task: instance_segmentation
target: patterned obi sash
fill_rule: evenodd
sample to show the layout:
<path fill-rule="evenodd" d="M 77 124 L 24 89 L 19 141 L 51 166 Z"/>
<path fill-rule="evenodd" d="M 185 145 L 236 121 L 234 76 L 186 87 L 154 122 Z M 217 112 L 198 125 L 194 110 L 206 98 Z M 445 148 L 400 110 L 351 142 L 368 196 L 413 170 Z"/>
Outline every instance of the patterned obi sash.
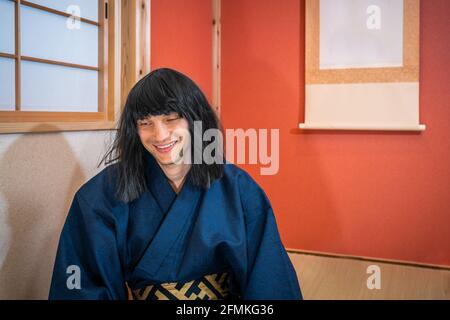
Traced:
<path fill-rule="evenodd" d="M 221 300 L 226 298 L 229 294 L 229 273 L 225 272 L 207 275 L 197 280 L 193 280 L 188 282 L 176 282 L 157 284 L 153 284 L 143 288 L 135 290 L 129 289 L 129 300 Z"/>

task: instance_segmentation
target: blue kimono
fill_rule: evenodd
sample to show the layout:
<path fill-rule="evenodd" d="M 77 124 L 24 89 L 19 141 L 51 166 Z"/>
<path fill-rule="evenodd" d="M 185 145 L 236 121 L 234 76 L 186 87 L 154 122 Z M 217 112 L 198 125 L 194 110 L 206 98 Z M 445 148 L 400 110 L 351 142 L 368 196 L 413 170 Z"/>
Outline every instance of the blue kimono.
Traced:
<path fill-rule="evenodd" d="M 228 299 L 232 298 L 249 299 L 301 299 L 302 297 L 295 271 L 280 239 L 274 215 L 268 199 L 262 190 L 246 172 L 231 164 L 226 163 L 223 177 L 213 182 L 208 190 L 193 186 L 189 173 L 179 195 L 174 192 L 163 172 L 153 157 L 148 155 L 146 178 L 148 190 L 137 199 L 128 203 L 120 202 L 115 196 L 115 165 L 109 166 L 81 187 L 75 196 L 60 238 L 49 295 L 49 299 Z"/>

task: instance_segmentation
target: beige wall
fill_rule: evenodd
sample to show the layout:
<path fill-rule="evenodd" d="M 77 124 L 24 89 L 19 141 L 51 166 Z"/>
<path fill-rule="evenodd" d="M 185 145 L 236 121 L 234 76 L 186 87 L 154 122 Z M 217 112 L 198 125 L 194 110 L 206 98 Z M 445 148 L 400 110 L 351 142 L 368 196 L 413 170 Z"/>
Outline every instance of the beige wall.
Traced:
<path fill-rule="evenodd" d="M 111 138 L 111 131 L 88 131 L 80 132 L 29 134 L 0 134 L 0 299 L 43 299 L 47 298 L 57 243 L 61 229 L 74 194 L 83 183 L 99 171 L 97 164 Z"/>

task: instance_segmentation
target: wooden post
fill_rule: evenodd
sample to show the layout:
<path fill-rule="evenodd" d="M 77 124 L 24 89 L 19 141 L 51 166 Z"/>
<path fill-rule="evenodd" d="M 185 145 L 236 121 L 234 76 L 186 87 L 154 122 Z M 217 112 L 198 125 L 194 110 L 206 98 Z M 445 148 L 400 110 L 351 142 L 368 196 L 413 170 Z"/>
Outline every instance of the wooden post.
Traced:
<path fill-rule="evenodd" d="M 122 21 L 121 39 L 121 107 L 123 107 L 129 92 L 134 85 L 138 81 L 150 71 L 150 16 L 151 0 L 123 0 L 121 3 L 121 23 Z"/>

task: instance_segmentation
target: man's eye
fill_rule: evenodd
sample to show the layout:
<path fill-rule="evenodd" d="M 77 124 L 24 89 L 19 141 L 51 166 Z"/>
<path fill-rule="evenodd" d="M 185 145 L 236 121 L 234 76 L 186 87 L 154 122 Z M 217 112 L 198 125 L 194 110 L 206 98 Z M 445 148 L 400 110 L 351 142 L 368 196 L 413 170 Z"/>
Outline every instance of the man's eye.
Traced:
<path fill-rule="evenodd" d="M 169 121 L 174 121 L 179 119 L 179 117 L 172 117 L 174 118 L 170 118 L 166 120 L 168 121 L 171 122 Z"/>

